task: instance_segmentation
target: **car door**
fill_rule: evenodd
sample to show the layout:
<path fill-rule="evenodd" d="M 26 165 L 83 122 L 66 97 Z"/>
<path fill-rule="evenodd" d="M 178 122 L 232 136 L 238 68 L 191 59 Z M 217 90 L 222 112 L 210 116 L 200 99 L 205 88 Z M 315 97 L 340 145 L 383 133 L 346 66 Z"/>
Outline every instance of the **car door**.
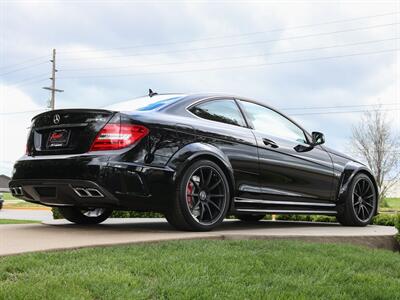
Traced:
<path fill-rule="evenodd" d="M 190 107 L 189 111 L 200 119 L 196 123 L 196 130 L 200 141 L 205 144 L 210 144 L 221 150 L 228 159 L 234 172 L 235 190 L 232 196 L 237 197 L 253 197 L 252 194 L 259 194 L 259 186 L 258 179 L 259 175 L 258 154 L 257 143 L 251 130 L 248 126 L 242 113 L 235 99 L 223 98 L 214 98 L 198 102 Z"/>
<path fill-rule="evenodd" d="M 239 103 L 253 129 L 253 132 L 256 138 L 258 149 L 260 174 L 259 178 L 260 190 L 260 198 L 273 201 L 316 202 L 323 200 L 331 200 L 333 179 L 333 165 L 329 155 L 321 146 L 310 146 L 308 135 L 296 124 L 281 114 L 267 107 L 248 101 L 240 100 Z"/>

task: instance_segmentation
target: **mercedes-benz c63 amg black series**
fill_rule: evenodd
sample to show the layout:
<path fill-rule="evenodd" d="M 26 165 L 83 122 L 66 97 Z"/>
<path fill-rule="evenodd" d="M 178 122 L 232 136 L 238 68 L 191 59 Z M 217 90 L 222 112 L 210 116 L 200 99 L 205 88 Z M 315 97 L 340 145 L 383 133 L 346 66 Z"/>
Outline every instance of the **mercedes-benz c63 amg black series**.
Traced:
<path fill-rule="evenodd" d="M 256 221 L 268 214 L 316 214 L 336 216 L 339 222 L 345 225 L 366 226 L 377 212 L 377 187 L 373 176 L 368 168 L 350 157 L 323 146 L 325 136 L 318 132 L 309 133 L 288 117 L 263 103 L 244 98 L 225 95 L 205 94 L 188 95 L 178 94 L 151 95 L 124 102 L 102 109 L 64 109 L 45 112 L 33 118 L 27 144 L 26 155 L 16 162 L 10 187 L 13 195 L 27 201 L 57 207 L 67 220 L 81 224 L 100 223 L 110 216 L 112 210 L 156 211 L 165 214 L 168 222 L 178 229 L 189 230 L 209 230 L 221 223 L 226 215 L 235 215 L 243 221 Z"/>

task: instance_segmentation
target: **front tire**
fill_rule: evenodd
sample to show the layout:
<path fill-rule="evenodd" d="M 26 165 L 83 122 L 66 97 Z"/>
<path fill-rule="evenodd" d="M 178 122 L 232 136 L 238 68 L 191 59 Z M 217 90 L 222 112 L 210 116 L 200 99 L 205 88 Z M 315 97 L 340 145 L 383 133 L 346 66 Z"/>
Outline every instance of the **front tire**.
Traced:
<path fill-rule="evenodd" d="M 337 219 L 342 225 L 349 226 L 365 226 L 371 223 L 372 219 L 376 212 L 377 208 L 377 195 L 375 187 L 371 179 L 367 175 L 360 173 L 355 176 L 350 185 L 345 200 L 345 202 L 337 214 Z"/>
<path fill-rule="evenodd" d="M 112 210 L 110 209 L 100 208 L 86 209 L 82 209 L 75 207 L 60 207 L 59 210 L 63 217 L 69 221 L 78 224 L 85 225 L 89 225 L 98 224 L 104 221 L 110 217 Z"/>
<path fill-rule="evenodd" d="M 200 160 L 195 162 L 187 168 L 177 185 L 176 193 L 170 208 L 166 213 L 166 220 L 174 227 L 181 230 L 194 231 L 207 231 L 211 230 L 220 224 L 224 219 L 229 207 L 230 194 L 228 180 L 222 169 L 214 162 L 207 160 Z"/>

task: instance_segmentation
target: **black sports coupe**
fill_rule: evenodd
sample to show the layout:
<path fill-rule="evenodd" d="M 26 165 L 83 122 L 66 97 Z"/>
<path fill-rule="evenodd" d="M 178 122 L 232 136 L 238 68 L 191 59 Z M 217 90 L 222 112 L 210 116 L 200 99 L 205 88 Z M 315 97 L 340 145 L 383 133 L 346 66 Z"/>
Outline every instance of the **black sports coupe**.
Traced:
<path fill-rule="evenodd" d="M 178 229 L 201 231 L 210 230 L 220 224 L 227 215 L 234 215 L 242 221 L 258 221 L 268 214 L 315 214 L 336 216 L 341 225 L 366 226 L 377 212 L 378 189 L 372 173 L 366 166 L 346 155 L 337 152 L 324 146 L 324 134 L 317 132 L 310 134 L 295 122 L 277 110 L 259 102 L 241 97 L 213 94 L 157 94 L 152 92 L 147 96 L 116 104 L 103 109 L 66 109 L 49 111 L 33 117 L 27 144 L 26 154 L 16 162 L 10 187 L 13 195 L 27 201 L 57 207 L 67 220 L 80 224 L 97 224 L 108 218 L 113 210 L 154 211 L 164 213 L 169 223 Z"/>

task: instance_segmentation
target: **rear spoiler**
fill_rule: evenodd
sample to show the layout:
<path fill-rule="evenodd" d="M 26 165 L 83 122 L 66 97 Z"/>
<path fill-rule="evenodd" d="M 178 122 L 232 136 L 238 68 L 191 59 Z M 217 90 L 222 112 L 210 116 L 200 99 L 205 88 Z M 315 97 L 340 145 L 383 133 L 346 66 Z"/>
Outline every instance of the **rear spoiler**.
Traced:
<path fill-rule="evenodd" d="M 37 118 L 45 114 L 51 113 L 55 114 L 57 113 L 76 112 L 83 112 L 102 113 L 114 113 L 114 111 L 102 109 L 92 109 L 78 108 L 76 109 L 65 109 L 49 110 L 44 112 L 37 115 L 32 118 L 32 121 Z"/>

